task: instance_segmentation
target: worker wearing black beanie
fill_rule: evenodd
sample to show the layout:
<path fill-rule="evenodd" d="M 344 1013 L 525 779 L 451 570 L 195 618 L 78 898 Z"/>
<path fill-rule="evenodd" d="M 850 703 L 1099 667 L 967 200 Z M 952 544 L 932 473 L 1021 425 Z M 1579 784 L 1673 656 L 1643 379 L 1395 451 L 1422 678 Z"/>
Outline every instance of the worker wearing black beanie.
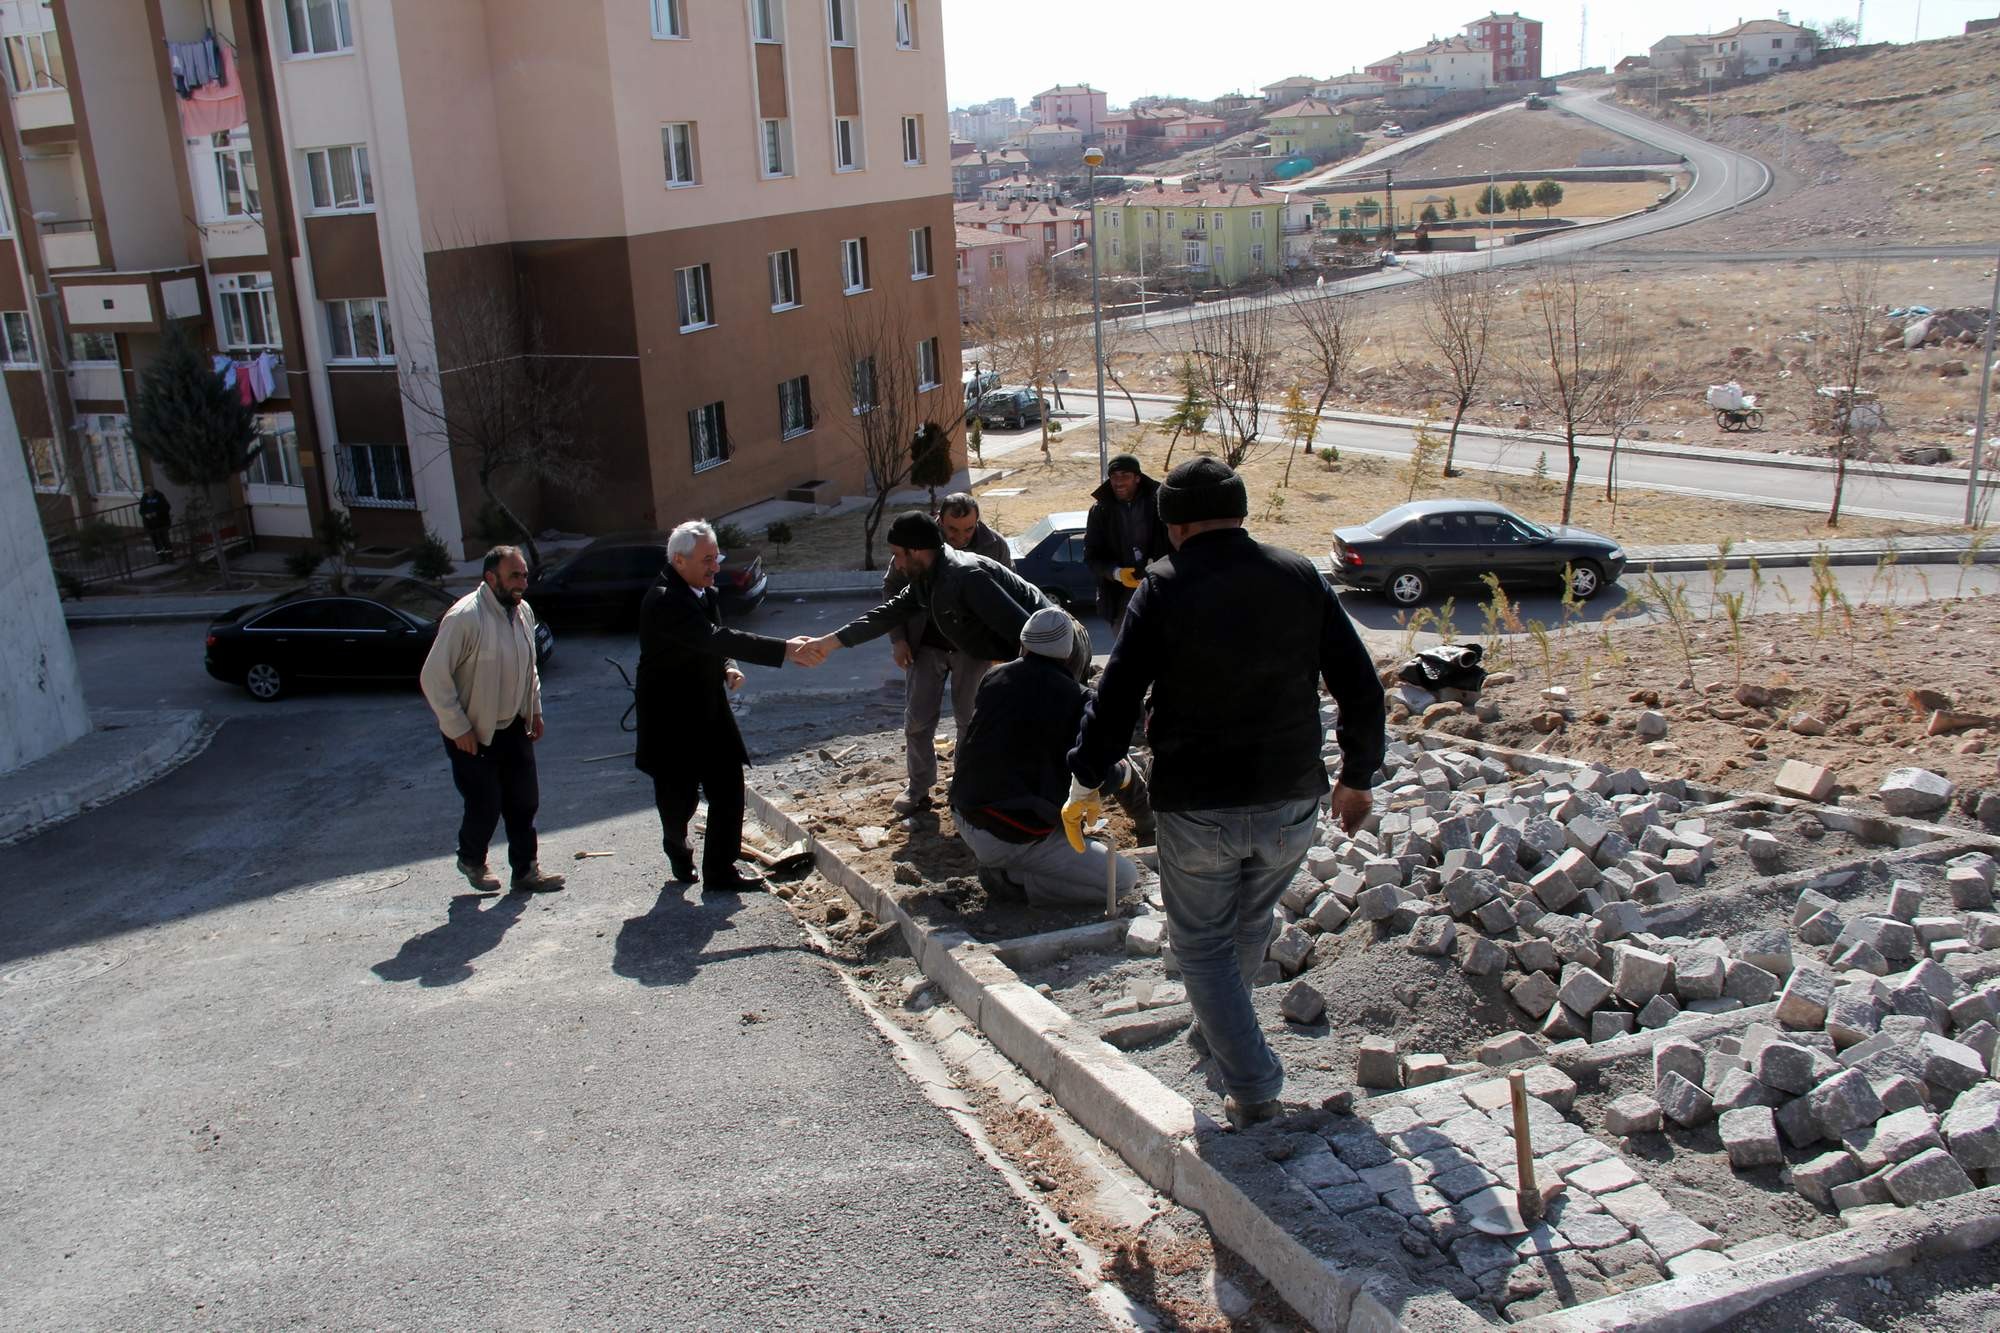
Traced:
<path fill-rule="evenodd" d="M 1199 456 L 1171 470 L 1157 494 L 1160 517 L 1168 524 L 1189 524 L 1215 519 L 1244 519 L 1248 513 L 1247 490 L 1243 481 L 1228 465 L 1213 457 Z"/>

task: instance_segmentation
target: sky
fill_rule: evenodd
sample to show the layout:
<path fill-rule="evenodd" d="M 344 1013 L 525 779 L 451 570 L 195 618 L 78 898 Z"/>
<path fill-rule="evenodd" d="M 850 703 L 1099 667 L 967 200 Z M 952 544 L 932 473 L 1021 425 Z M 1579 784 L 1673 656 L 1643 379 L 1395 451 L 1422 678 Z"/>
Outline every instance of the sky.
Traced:
<path fill-rule="evenodd" d="M 1114 107 L 1148 93 L 1212 97 L 1295 75 L 1327 77 L 1461 29 L 1492 9 L 1490 2 L 1455 5 L 1426 0 L 1419 16 L 1397 5 L 1313 4 L 1290 0 L 943 0 L 948 97 L 953 108 L 1010 95 L 1025 107 L 1029 97 L 1055 84 L 1087 83 L 1107 92 Z M 1777 13 L 1742 0 L 1684 0 L 1670 7 L 1648 0 L 1589 0 L 1586 38 L 1578 0 L 1566 0 L 1557 8 L 1521 5 L 1518 12 L 1544 22 L 1544 72 L 1558 73 L 1585 65 L 1608 64 L 1644 50 L 1666 33 L 1710 30 Z M 1863 41 L 1906 41 L 1960 34 L 1967 20 L 2000 14 L 2000 0 L 1860 0 Z M 1857 16 L 1856 0 L 1806 0 L 1788 9 L 1794 22 Z M 1581 38 L 1587 59 L 1577 60 Z"/>

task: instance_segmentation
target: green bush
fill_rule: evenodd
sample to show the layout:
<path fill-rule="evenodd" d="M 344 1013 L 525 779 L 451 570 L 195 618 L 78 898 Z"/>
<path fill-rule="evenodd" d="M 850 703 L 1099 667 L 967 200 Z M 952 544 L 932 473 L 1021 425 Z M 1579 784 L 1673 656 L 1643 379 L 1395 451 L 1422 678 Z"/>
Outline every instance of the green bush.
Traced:
<path fill-rule="evenodd" d="M 86 594 L 86 585 L 74 575 L 62 570 L 56 570 L 55 575 L 58 586 L 60 599 L 81 600 Z"/>
<path fill-rule="evenodd" d="M 455 572 L 456 564 L 443 540 L 433 531 L 426 528 L 414 555 L 412 570 L 415 577 L 437 583 Z"/>
<path fill-rule="evenodd" d="M 794 538 L 794 533 L 788 522 L 779 521 L 768 525 L 766 532 L 766 539 L 770 544 L 780 546 L 790 543 Z"/>
<path fill-rule="evenodd" d="M 93 520 L 84 523 L 76 529 L 74 536 L 77 552 L 87 560 L 95 560 L 111 553 L 127 542 L 132 534 L 130 530 L 101 520 Z"/>
<path fill-rule="evenodd" d="M 718 546 L 723 549 L 740 549 L 751 545 L 750 536 L 744 528 L 734 523 L 725 522 L 715 525 L 716 535 Z"/>
<path fill-rule="evenodd" d="M 317 571 L 324 557 L 323 551 L 310 548 L 303 548 L 289 553 L 285 556 L 284 563 L 285 570 L 290 577 L 301 580 L 310 579 Z"/>

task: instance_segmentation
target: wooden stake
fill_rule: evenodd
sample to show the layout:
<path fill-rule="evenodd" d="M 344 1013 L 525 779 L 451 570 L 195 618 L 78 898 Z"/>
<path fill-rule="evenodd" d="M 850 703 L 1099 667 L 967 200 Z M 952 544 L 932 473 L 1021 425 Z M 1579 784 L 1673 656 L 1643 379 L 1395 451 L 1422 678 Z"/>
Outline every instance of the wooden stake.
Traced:
<path fill-rule="evenodd" d="M 1528 1095 L 1523 1071 L 1515 1070 L 1508 1074 L 1514 1121 L 1514 1136 L 1517 1160 L 1517 1206 L 1522 1219 L 1532 1226 L 1543 1214 L 1543 1202 L 1536 1180 L 1528 1108 Z"/>

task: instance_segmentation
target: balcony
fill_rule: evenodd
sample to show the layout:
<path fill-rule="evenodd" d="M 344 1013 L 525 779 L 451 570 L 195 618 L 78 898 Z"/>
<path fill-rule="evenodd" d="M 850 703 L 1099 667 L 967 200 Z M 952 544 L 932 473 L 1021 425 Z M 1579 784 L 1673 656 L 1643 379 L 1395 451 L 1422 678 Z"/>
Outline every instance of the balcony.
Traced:
<path fill-rule="evenodd" d="M 74 137 L 74 114 L 69 91 L 58 87 L 15 94 L 13 100 L 17 128 L 33 143 Z"/>
<path fill-rule="evenodd" d="M 1205 228 L 1184 228 L 1181 233 L 1184 239 L 1200 241 L 1206 241 L 1210 234 Z"/>
<path fill-rule="evenodd" d="M 72 368 L 68 372 L 69 393 L 73 400 L 95 402 L 121 401 L 125 396 L 122 371 L 116 365 L 86 365 Z"/>
<path fill-rule="evenodd" d="M 1314 229 L 1312 224 L 1308 222 L 1287 222 L 1281 227 L 1282 236 L 1291 237 L 1310 234 Z"/>
<path fill-rule="evenodd" d="M 260 221 L 252 217 L 236 217 L 201 224 L 204 254 L 207 259 L 223 259 L 265 255 L 268 251 L 265 233 Z"/>
<path fill-rule="evenodd" d="M 64 320 L 74 329 L 132 332 L 157 332 L 169 321 L 200 316 L 202 271 L 198 265 L 171 269 L 56 273 L 54 282 L 62 297 Z"/>
<path fill-rule="evenodd" d="M 50 270 L 97 268 L 101 262 L 93 221 L 89 219 L 55 219 L 41 222 L 41 239 L 45 262 Z"/>

